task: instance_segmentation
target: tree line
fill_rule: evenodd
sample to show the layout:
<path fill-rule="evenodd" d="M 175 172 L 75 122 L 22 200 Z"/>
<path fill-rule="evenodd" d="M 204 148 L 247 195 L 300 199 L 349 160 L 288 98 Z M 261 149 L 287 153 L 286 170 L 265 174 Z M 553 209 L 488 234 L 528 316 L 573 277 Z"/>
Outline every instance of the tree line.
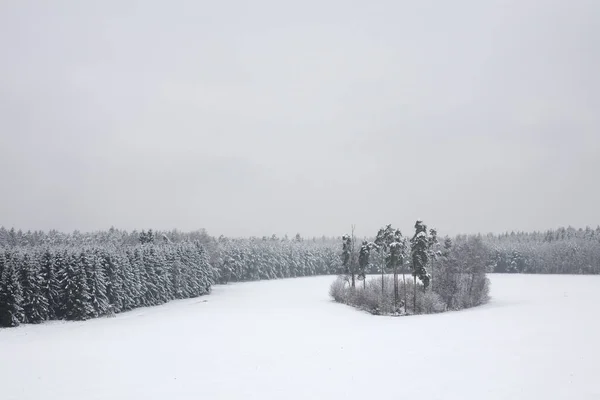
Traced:
<path fill-rule="evenodd" d="M 123 247 L 93 245 L 84 247 L 43 246 L 29 247 L 13 247 L 0 249 L 0 326 L 10 327 L 25 323 L 37 323 L 48 320 L 84 320 L 129 310 L 139 307 L 158 305 L 173 300 L 200 296 L 209 292 L 213 283 L 218 277 L 218 272 L 208 263 L 208 255 L 200 243 L 159 244 L 145 243 Z"/>
<path fill-rule="evenodd" d="M 319 242 L 297 240 L 259 239 L 231 239 L 221 238 L 217 240 L 216 254 L 213 260 L 219 272 L 219 283 L 297 277 L 319 275 L 337 274 L 343 272 L 338 248 Z"/>
<path fill-rule="evenodd" d="M 243 239 L 215 238 L 209 236 L 203 231 L 183 233 L 177 231 L 163 232 L 148 230 L 129 232 L 114 229 L 104 232 L 62 234 L 58 232 L 25 232 L 0 228 L 0 322 L 0 326 L 16 326 L 22 323 L 37 323 L 48 320 L 84 320 L 126 311 L 139 307 L 158 305 L 172 300 L 194 297 L 209 293 L 211 284 L 341 273 L 341 263 L 338 250 L 323 240 L 304 240 L 298 235 L 292 239 L 272 237 Z"/>
<path fill-rule="evenodd" d="M 210 292 L 211 283 L 220 283 L 317 275 L 348 273 L 349 279 L 355 283 L 369 274 L 383 274 L 382 281 L 386 291 L 386 273 L 393 274 L 391 295 L 395 304 L 410 304 L 410 294 L 415 304 L 415 287 L 425 286 L 440 294 L 446 307 L 461 307 L 469 302 L 459 289 L 464 287 L 468 292 L 481 283 L 478 272 L 592 274 L 600 274 L 600 227 L 580 229 L 568 228 L 532 233 L 512 232 L 499 235 L 460 235 L 438 241 L 437 232 L 423 226 L 416 228 L 421 234 L 405 237 L 390 226 L 382 228 L 375 236 L 358 241 L 351 235 L 340 237 L 303 238 L 298 234 L 291 238 L 274 236 L 240 239 L 211 236 L 202 230 L 192 232 L 143 230 L 130 232 L 113 228 L 106 231 L 64 233 L 56 231 L 24 231 L 0 227 L 0 325 L 7 326 L 50 319 L 85 319 L 145 306 L 161 304 L 171 299 L 190 297 Z M 412 254 L 413 249 L 421 249 L 419 254 Z M 412 294 L 404 289 L 412 287 Z M 403 278 L 400 286 L 399 273 Z"/>
<path fill-rule="evenodd" d="M 547 231 L 530 233 L 518 232 L 513 232 L 500 235 L 477 235 L 487 248 L 491 271 L 501 273 L 535 273 L 558 274 L 600 274 L 600 227 L 593 229 L 589 227 L 577 229 L 570 227 Z M 456 242 L 463 242 L 470 237 L 464 236 L 458 236 Z"/>

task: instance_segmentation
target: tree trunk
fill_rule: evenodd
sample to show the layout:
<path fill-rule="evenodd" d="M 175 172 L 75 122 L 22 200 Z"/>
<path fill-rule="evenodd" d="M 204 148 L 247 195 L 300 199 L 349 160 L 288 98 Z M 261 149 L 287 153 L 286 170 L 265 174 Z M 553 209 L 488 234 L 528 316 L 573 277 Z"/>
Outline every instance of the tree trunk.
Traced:
<path fill-rule="evenodd" d="M 434 262 L 435 260 L 432 255 L 431 260 L 431 278 L 430 283 L 431 287 L 431 291 L 434 291 Z"/>
<path fill-rule="evenodd" d="M 416 276 L 415 274 L 414 279 L 414 288 L 413 292 L 414 292 L 413 307 L 413 311 L 416 315 L 417 311 L 416 303 L 417 293 Z"/>
<path fill-rule="evenodd" d="M 448 302 L 448 308 L 452 309 L 454 305 L 454 298 L 456 294 L 458 287 L 457 276 L 456 272 L 452 271 L 451 272 L 451 290 Z"/>
<path fill-rule="evenodd" d="M 394 265 L 394 311 L 397 311 L 398 305 L 398 299 L 399 295 L 398 290 L 398 278 L 397 267 L 398 266 Z"/>
<path fill-rule="evenodd" d="M 472 306 L 473 306 L 472 297 L 472 289 L 474 281 L 475 274 L 472 271 L 471 274 L 471 278 L 469 286 L 468 295 L 469 293 L 469 305 Z"/>
<path fill-rule="evenodd" d="M 406 285 L 405 272 L 403 268 L 403 276 L 404 294 L 404 309 L 405 315 L 407 312 L 407 308 L 406 310 L 407 304 L 407 290 Z"/>
<path fill-rule="evenodd" d="M 384 295 L 384 278 L 385 266 L 385 262 L 383 254 L 383 249 L 382 247 L 381 254 L 381 270 L 382 274 L 381 278 L 382 294 L 382 299 Z"/>
<path fill-rule="evenodd" d="M 351 225 L 352 236 L 351 241 L 352 239 L 351 246 L 350 263 L 352 282 L 352 288 L 354 291 L 355 287 L 355 268 L 356 264 L 355 249 L 355 238 L 354 234 L 355 230 L 355 224 Z"/>

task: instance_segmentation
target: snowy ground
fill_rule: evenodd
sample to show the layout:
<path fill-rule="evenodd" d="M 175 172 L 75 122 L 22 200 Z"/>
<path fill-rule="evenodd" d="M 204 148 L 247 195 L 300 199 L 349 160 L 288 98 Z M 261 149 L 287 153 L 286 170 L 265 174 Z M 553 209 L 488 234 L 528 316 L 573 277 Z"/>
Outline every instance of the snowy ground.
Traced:
<path fill-rule="evenodd" d="M 0 396 L 3 400 L 136 399 L 152 400 L 205 399 L 400 399 L 561 399 L 600 399 L 600 313 L 600 276 L 523 276 L 491 275 L 493 300 L 487 305 L 475 309 L 436 315 L 397 318 L 373 316 L 330 301 L 326 292 L 334 277 L 305 278 L 216 286 L 212 295 L 201 298 L 174 302 L 164 306 L 138 310 L 120 316 L 81 323 L 55 323 L 0 330 Z"/>

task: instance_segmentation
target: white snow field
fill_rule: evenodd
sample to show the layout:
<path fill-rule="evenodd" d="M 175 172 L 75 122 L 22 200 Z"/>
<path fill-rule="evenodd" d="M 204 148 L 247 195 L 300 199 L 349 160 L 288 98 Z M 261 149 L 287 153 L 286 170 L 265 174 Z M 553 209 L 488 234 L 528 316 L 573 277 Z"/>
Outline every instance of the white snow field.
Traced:
<path fill-rule="evenodd" d="M 82 322 L 59 322 L 0 330 L 0 396 L 1 400 L 138 399 L 142 400 L 215 399 L 442 399 L 446 400 L 521 399 L 600 399 L 600 276 L 491 275 L 493 300 L 487 305 L 470 310 L 434 315 L 395 318 L 373 316 L 333 302 L 328 297 L 328 287 L 335 277 L 303 278 L 216 286 L 209 297 L 172 302 L 163 306 L 137 310 L 114 317 Z"/>

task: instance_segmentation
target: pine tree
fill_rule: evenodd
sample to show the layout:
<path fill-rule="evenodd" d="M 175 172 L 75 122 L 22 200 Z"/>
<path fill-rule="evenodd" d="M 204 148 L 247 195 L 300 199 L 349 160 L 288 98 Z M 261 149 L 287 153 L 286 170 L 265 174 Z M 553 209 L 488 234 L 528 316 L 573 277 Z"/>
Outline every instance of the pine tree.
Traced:
<path fill-rule="evenodd" d="M 12 247 L 17 246 L 18 244 L 18 235 L 14 227 L 12 227 L 8 233 L 8 245 Z"/>
<path fill-rule="evenodd" d="M 120 272 L 121 265 L 119 264 L 118 259 L 112 255 L 106 250 L 102 250 L 97 255 L 101 268 L 103 274 L 106 279 L 106 294 L 109 310 L 109 312 L 118 313 L 123 309 L 123 283 L 122 276 Z"/>
<path fill-rule="evenodd" d="M 434 263 L 438 255 L 435 248 L 438 243 L 437 235 L 437 231 L 434 229 L 430 229 L 429 233 L 428 242 L 428 255 L 431 262 L 431 276 L 430 283 L 433 290 L 434 270 Z"/>
<path fill-rule="evenodd" d="M 90 301 L 94 311 L 93 315 L 96 317 L 107 314 L 108 309 L 108 300 L 106 292 L 106 279 L 103 272 L 102 263 L 96 252 L 90 252 L 86 255 L 86 251 L 83 251 L 80 256 L 81 264 L 85 267 L 87 275 L 88 287 L 90 297 Z"/>
<path fill-rule="evenodd" d="M 67 260 L 65 260 L 64 278 L 62 282 L 63 289 L 65 296 L 65 306 L 64 315 L 67 320 L 86 320 L 94 316 L 95 311 L 92 305 L 88 287 L 88 281 L 86 272 L 79 259 L 75 254 L 71 254 Z"/>
<path fill-rule="evenodd" d="M 212 286 L 215 282 L 218 277 L 218 273 L 216 269 L 210 263 L 209 256 L 203 245 L 199 243 L 195 243 L 196 249 L 198 256 L 198 263 L 194 267 L 194 273 L 199 281 L 201 285 L 198 289 L 197 294 L 200 295 L 206 294 L 210 292 Z"/>
<path fill-rule="evenodd" d="M 0 226 L 0 248 L 3 247 L 8 247 L 9 245 L 9 233 L 4 226 Z M 1 274 L 1 270 L 0 272 Z"/>
<path fill-rule="evenodd" d="M 200 263 L 197 253 L 193 251 L 193 249 L 190 244 L 184 244 L 179 246 L 178 251 L 178 257 L 183 267 L 183 271 L 184 283 L 183 288 L 184 296 L 187 298 L 197 297 L 200 290 L 201 282 L 201 277 L 197 276 L 195 272 L 195 267 Z"/>
<path fill-rule="evenodd" d="M 134 281 L 136 285 L 134 289 L 138 297 L 136 302 L 137 306 L 149 306 L 154 304 L 154 300 L 151 296 L 149 288 L 150 283 L 148 281 L 149 279 L 146 273 L 146 270 L 144 266 L 141 250 L 136 248 L 132 251 L 128 252 L 128 256 Z"/>
<path fill-rule="evenodd" d="M 139 248 L 134 249 L 134 256 L 132 262 L 139 273 L 141 288 L 140 292 L 141 296 L 141 303 L 145 306 L 149 306 L 161 304 L 159 299 L 158 290 L 156 283 L 157 281 L 156 274 L 153 268 L 153 264 L 145 260 L 145 256 Z"/>
<path fill-rule="evenodd" d="M 3 271 L 7 262 L 6 256 L 4 252 L 2 250 L 0 247 L 0 278 L 1 279 Z M 0 246 L 1 246 L 2 243 L 0 241 Z M 0 227 L 1 229 L 5 229 L 2 227 Z"/>
<path fill-rule="evenodd" d="M 428 260 L 428 248 L 427 227 L 418 219 L 415 224 L 415 234 L 411 240 L 412 272 L 414 280 L 414 298 L 413 305 L 416 312 L 417 303 L 416 298 L 417 283 L 416 281 L 418 277 L 422 283 L 425 291 L 427 289 L 429 282 L 429 277 L 426 268 Z"/>
<path fill-rule="evenodd" d="M 64 249 L 64 250 L 55 252 L 54 257 L 54 263 L 58 285 L 58 294 L 54 311 L 57 319 L 64 319 L 67 308 L 67 295 L 64 289 L 67 276 L 67 270 L 72 257 L 68 250 Z"/>
<path fill-rule="evenodd" d="M 0 326 L 9 327 L 18 326 L 24 318 L 22 306 L 22 290 L 20 285 L 14 258 L 12 258 L 5 263 L 0 281 Z"/>
<path fill-rule="evenodd" d="M 183 275 L 184 271 L 184 267 L 179 257 L 174 254 L 174 252 L 170 252 L 167 256 L 167 262 L 170 269 L 169 273 L 170 277 L 170 285 L 172 292 L 172 296 L 176 299 L 180 299 L 184 298 L 184 289 L 183 285 L 184 277 Z"/>
<path fill-rule="evenodd" d="M 458 290 L 458 286 L 456 272 L 456 261 L 452 254 L 453 244 L 451 239 L 446 236 L 444 240 L 443 248 L 439 265 L 439 270 L 437 276 L 435 285 L 436 285 L 435 291 L 440 294 L 445 303 L 447 308 L 452 309 L 454 306 L 454 297 Z"/>
<path fill-rule="evenodd" d="M 155 237 L 155 235 L 151 228 L 147 233 L 143 229 L 139 235 L 139 240 L 140 244 L 154 243 Z"/>
<path fill-rule="evenodd" d="M 384 294 L 384 286 L 385 278 L 384 280 L 387 264 L 389 263 L 388 258 L 388 252 L 390 244 L 393 242 L 394 230 L 389 223 L 385 228 L 381 228 L 378 232 L 375 239 L 375 243 L 380 250 L 381 264 L 381 275 L 382 297 Z"/>
<path fill-rule="evenodd" d="M 148 292 L 152 298 L 151 304 L 155 305 L 165 303 L 171 299 L 170 295 L 168 291 L 169 281 L 165 266 L 165 261 L 161 258 L 154 245 L 147 245 L 143 247 L 143 262 L 148 282 L 152 284 L 148 286 L 149 291 Z"/>
<path fill-rule="evenodd" d="M 403 238 L 400 230 L 395 230 L 393 234 L 393 241 L 389 245 L 389 252 L 387 260 L 388 268 L 392 268 L 394 273 L 394 308 L 395 312 L 398 312 L 399 289 L 398 280 L 398 267 L 403 267 L 405 253 L 406 243 Z M 404 278 L 404 287 L 406 292 L 406 284 Z M 406 311 L 406 300 L 404 305 Z"/>
<path fill-rule="evenodd" d="M 360 249 L 359 256 L 359 266 L 360 270 L 358 278 L 363 280 L 363 289 L 366 289 L 366 276 L 370 261 L 370 256 L 371 250 L 378 248 L 373 242 L 363 241 Z"/>
<path fill-rule="evenodd" d="M 167 265 L 164 252 L 164 248 L 158 247 L 153 247 L 151 252 L 152 256 L 152 260 L 154 264 L 154 269 L 156 272 L 158 295 L 161 302 L 165 303 L 173 299 L 170 289 L 170 284 L 169 269 Z M 184 286 L 184 293 L 185 291 L 185 285 Z M 177 252 L 174 253 L 177 255 Z M 185 281 L 184 284 L 187 284 Z"/>
<path fill-rule="evenodd" d="M 122 299 L 122 311 L 130 310 L 137 307 L 141 304 L 140 301 L 141 294 L 140 293 L 141 288 L 138 271 L 134 271 L 134 266 L 131 264 L 129 256 L 127 255 L 115 255 L 115 261 L 121 266 L 118 270 L 119 279 L 122 283 L 123 294 Z"/>
<path fill-rule="evenodd" d="M 350 235 L 344 235 L 342 238 L 343 243 L 342 250 L 342 254 L 341 256 L 345 274 L 349 277 L 351 277 L 351 285 L 353 289 L 355 286 L 355 275 L 352 266 L 352 239 Z"/>
<path fill-rule="evenodd" d="M 60 300 L 59 296 L 60 284 L 57 274 L 54 257 L 50 250 L 47 247 L 43 252 L 40 259 L 40 273 L 42 281 L 42 294 L 47 299 L 48 305 L 48 319 L 56 319 L 60 313 Z"/>
<path fill-rule="evenodd" d="M 22 305 L 24 313 L 24 322 L 31 323 L 39 323 L 48 319 L 48 302 L 43 293 L 43 283 L 37 263 L 26 252 L 22 257 L 19 267 L 20 269 L 20 281 L 22 289 Z"/>

